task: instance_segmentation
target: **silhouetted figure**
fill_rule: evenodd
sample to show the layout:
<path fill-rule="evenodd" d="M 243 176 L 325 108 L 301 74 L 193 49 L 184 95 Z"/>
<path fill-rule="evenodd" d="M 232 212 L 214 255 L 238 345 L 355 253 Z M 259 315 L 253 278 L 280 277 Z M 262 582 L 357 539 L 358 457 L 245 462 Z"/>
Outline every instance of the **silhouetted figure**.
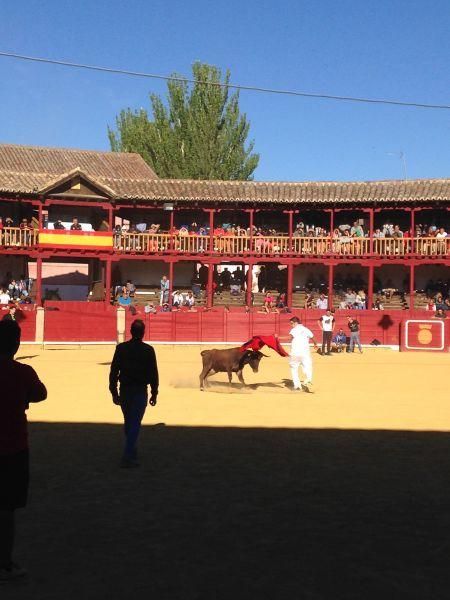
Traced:
<path fill-rule="evenodd" d="M 156 356 L 153 347 L 146 344 L 142 341 L 145 333 L 145 323 L 138 319 L 132 322 L 130 331 L 132 339 L 117 346 L 110 369 L 109 386 L 114 404 L 121 406 L 124 418 L 125 446 L 121 466 L 125 468 L 138 466 L 136 445 L 142 421 L 147 405 L 147 384 L 151 385 L 151 393 L 149 404 L 155 407 L 157 400 L 159 380 Z M 120 382 L 120 392 L 116 387 Z"/>
<path fill-rule="evenodd" d="M 26 571 L 13 562 L 12 556 L 14 541 L 15 519 L 15 510 L 26 506 L 27 501 L 29 474 L 29 459 L 27 421 L 25 412 L 29 407 L 29 403 L 44 401 L 47 396 L 47 390 L 32 367 L 13 360 L 19 348 L 21 332 L 19 325 L 13 320 L 0 321 L 0 489 L 0 584 L 26 576 Z"/>

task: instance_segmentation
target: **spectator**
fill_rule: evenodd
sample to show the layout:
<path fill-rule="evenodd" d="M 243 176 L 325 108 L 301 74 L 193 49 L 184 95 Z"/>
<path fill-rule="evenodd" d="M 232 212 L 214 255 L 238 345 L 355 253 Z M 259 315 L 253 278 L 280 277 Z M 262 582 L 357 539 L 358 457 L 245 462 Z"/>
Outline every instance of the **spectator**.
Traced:
<path fill-rule="evenodd" d="M 360 326 L 358 321 L 356 318 L 348 317 L 348 326 L 350 330 L 350 339 L 349 352 L 354 352 L 355 343 L 356 345 L 357 343 L 360 353 L 362 353 L 362 347 L 360 341 Z"/>
<path fill-rule="evenodd" d="M 184 305 L 188 307 L 190 311 L 194 311 L 195 299 L 194 295 L 193 295 L 192 291 L 188 291 L 187 295 L 184 302 Z"/>
<path fill-rule="evenodd" d="M 347 341 L 347 337 L 343 329 L 341 327 L 336 334 L 332 339 L 331 348 L 332 351 L 339 353 L 343 352 L 343 351 L 346 347 Z"/>
<path fill-rule="evenodd" d="M 144 307 L 144 312 L 146 315 L 149 314 L 156 314 L 157 312 L 157 311 L 153 303 L 148 301 Z"/>
<path fill-rule="evenodd" d="M 438 232 L 436 234 L 436 239 L 442 240 L 446 239 L 448 234 L 447 233 L 443 227 L 440 227 Z"/>
<path fill-rule="evenodd" d="M 10 321 L 16 321 L 16 310 L 17 310 L 15 305 L 11 305 L 10 307 L 9 305 L 9 312 L 5 315 L 4 316 L 2 320 L 5 321 L 9 320 Z"/>
<path fill-rule="evenodd" d="M 119 296 L 118 301 L 119 306 L 124 308 L 129 307 L 131 306 L 132 302 L 132 300 L 129 295 L 127 291 L 123 291 Z"/>
<path fill-rule="evenodd" d="M 378 297 L 377 297 L 373 305 L 373 310 L 384 310 L 384 307 L 382 303 L 380 298 Z"/>
<path fill-rule="evenodd" d="M 305 297 L 304 308 L 307 309 L 311 309 L 313 306 L 314 298 L 314 294 L 311 292 L 307 292 Z"/>
<path fill-rule="evenodd" d="M 331 310 L 327 309 L 325 314 L 317 320 L 322 331 L 322 355 L 331 356 L 331 347 L 332 333 L 334 330 L 335 324 L 335 320 Z M 327 351 L 325 353 L 325 347 Z"/>
<path fill-rule="evenodd" d="M 328 298 L 322 292 L 316 302 L 316 308 L 322 310 L 326 310 L 328 306 Z"/>
<path fill-rule="evenodd" d="M 164 302 L 166 303 L 163 303 L 161 308 L 161 312 L 171 312 L 171 308 L 168 302 Z"/>
<path fill-rule="evenodd" d="M 170 283 L 166 275 L 163 275 L 160 282 L 160 290 L 161 288 L 160 297 L 160 303 L 161 307 L 164 304 L 168 303 L 169 299 Z"/>
<path fill-rule="evenodd" d="M 70 230 L 75 231 L 81 231 L 82 229 L 82 227 L 77 218 L 73 218 L 72 225 L 71 223 Z"/>
<path fill-rule="evenodd" d="M 58 219 L 54 222 L 53 227 L 56 230 L 65 230 L 65 227 L 60 219 Z"/>
<path fill-rule="evenodd" d="M 10 301 L 10 297 L 8 293 L 2 288 L 0 288 L 0 305 L 8 305 Z"/>
<path fill-rule="evenodd" d="M 178 310 L 183 306 L 184 302 L 184 297 L 182 293 L 176 290 L 172 293 L 172 306 L 174 310 Z"/>
<path fill-rule="evenodd" d="M 434 299 L 430 298 L 429 298 L 426 304 L 425 309 L 426 310 L 434 312 L 436 311 L 436 305 Z"/>
<path fill-rule="evenodd" d="M 433 316 L 433 318 L 440 319 L 442 320 L 447 318 L 447 316 L 446 311 L 441 308 L 438 308 Z"/>
<path fill-rule="evenodd" d="M 231 276 L 230 289 L 230 293 L 235 296 L 240 294 L 241 290 L 241 283 L 240 278 L 238 273 L 234 272 Z"/>
<path fill-rule="evenodd" d="M 8 293 L 10 297 L 10 299 L 14 300 L 19 298 L 20 294 L 20 290 L 18 285 L 14 279 L 9 283 L 8 288 Z"/>
<path fill-rule="evenodd" d="M 265 313 L 269 313 L 273 311 L 274 305 L 274 298 L 271 293 L 271 292 L 267 291 L 265 295 L 263 305 L 263 309 L 261 312 Z"/>
<path fill-rule="evenodd" d="M 128 293 L 131 298 L 134 298 L 136 293 L 136 287 L 132 282 L 131 280 L 127 280 L 126 285 L 125 287 Z"/>

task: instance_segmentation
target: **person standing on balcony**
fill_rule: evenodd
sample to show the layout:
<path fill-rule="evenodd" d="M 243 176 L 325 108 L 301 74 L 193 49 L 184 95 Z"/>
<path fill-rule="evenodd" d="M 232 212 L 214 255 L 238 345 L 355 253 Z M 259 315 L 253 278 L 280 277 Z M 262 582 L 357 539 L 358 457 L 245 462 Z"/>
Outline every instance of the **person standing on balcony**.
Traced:
<path fill-rule="evenodd" d="M 156 356 L 153 347 L 144 343 L 145 325 L 142 320 L 137 319 L 132 322 L 130 332 L 132 337 L 129 341 L 119 344 L 116 348 L 111 365 L 109 380 L 109 387 L 114 404 L 120 405 L 124 419 L 125 446 L 121 463 L 122 468 L 130 468 L 139 466 L 136 447 L 142 420 L 146 410 L 148 397 L 147 385 L 151 387 L 150 405 L 155 406 L 157 402 L 159 379 Z M 120 383 L 120 390 L 117 389 Z"/>
<path fill-rule="evenodd" d="M 348 317 L 348 325 L 350 332 L 350 337 L 349 352 L 354 352 L 354 348 L 356 343 L 358 346 L 360 354 L 363 352 L 360 340 L 360 325 L 357 319 L 352 317 Z"/>
<path fill-rule="evenodd" d="M 325 315 L 323 315 L 318 319 L 318 323 L 322 331 L 322 356 L 326 355 L 331 357 L 331 347 L 332 335 L 334 330 L 335 324 L 335 320 L 331 309 L 327 309 Z"/>

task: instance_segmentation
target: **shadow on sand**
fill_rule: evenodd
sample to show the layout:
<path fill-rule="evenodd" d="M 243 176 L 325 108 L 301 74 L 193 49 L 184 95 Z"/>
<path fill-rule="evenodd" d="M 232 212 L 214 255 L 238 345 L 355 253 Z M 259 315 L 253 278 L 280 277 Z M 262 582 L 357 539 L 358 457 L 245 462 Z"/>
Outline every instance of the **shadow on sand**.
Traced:
<path fill-rule="evenodd" d="M 29 507 L 20 514 L 17 556 L 32 573 L 28 583 L 2 590 L 5 598 L 76 600 L 101 599 L 266 600 L 439 599 L 447 598 L 450 587 L 449 553 L 450 435 L 444 433 L 332 430 L 299 430 L 167 427 L 161 424 L 143 429 L 140 442 L 141 468 L 129 470 L 118 469 L 122 428 L 113 425 L 35 423 L 30 426 L 32 450 L 32 490 Z"/>

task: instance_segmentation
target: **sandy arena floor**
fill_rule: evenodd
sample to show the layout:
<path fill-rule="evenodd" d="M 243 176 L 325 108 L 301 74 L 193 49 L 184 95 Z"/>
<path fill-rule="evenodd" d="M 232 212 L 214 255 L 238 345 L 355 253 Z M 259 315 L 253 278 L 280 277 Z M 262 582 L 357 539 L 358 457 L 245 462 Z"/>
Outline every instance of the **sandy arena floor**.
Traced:
<path fill-rule="evenodd" d="M 113 347 L 41 349 L 23 346 L 17 357 L 34 367 L 48 387 L 49 399 L 29 409 L 32 458 L 32 481 L 29 506 L 18 514 L 17 559 L 31 571 L 28 581 L 0 589 L 1 600 L 248 600 L 355 600 L 380 599 L 447 600 L 450 587 L 450 458 L 449 355 L 403 354 L 389 350 L 369 349 L 362 355 L 314 356 L 315 381 L 314 394 L 290 392 L 288 362 L 270 351 L 258 374 L 243 373 L 250 386 L 243 391 L 236 382 L 229 391 L 225 374 L 212 376 L 210 392 L 199 392 L 198 377 L 201 367 L 199 346 L 156 346 L 162 380 L 158 407 L 148 409 L 140 439 L 141 468 L 132 470 L 118 469 L 122 440 L 120 409 L 111 403 L 107 382 Z"/>
<path fill-rule="evenodd" d="M 148 410 L 144 422 L 148 424 L 163 422 L 167 425 L 198 426 L 389 429 L 450 431 L 449 377 L 450 359 L 449 354 L 401 353 L 392 350 L 368 348 L 363 354 L 336 354 L 329 358 L 314 354 L 314 394 L 296 393 L 289 390 L 290 372 L 287 360 L 266 349 L 269 358 L 263 358 L 257 375 L 247 366 L 243 375 L 250 388 L 242 389 L 235 375 L 233 388 L 229 389 L 226 374 L 216 374 L 210 378 L 211 386 L 207 392 L 200 392 L 198 376 L 201 370 L 200 352 L 206 346 L 156 346 L 161 381 L 159 403 L 155 409 Z M 48 387 L 49 397 L 47 401 L 32 408 L 29 415 L 30 420 L 41 421 L 121 423 L 121 410 L 112 405 L 108 389 L 109 366 L 114 348 L 102 346 L 68 347 L 42 350 L 32 346 L 23 346 L 18 355 L 25 362 L 33 366 Z"/>

